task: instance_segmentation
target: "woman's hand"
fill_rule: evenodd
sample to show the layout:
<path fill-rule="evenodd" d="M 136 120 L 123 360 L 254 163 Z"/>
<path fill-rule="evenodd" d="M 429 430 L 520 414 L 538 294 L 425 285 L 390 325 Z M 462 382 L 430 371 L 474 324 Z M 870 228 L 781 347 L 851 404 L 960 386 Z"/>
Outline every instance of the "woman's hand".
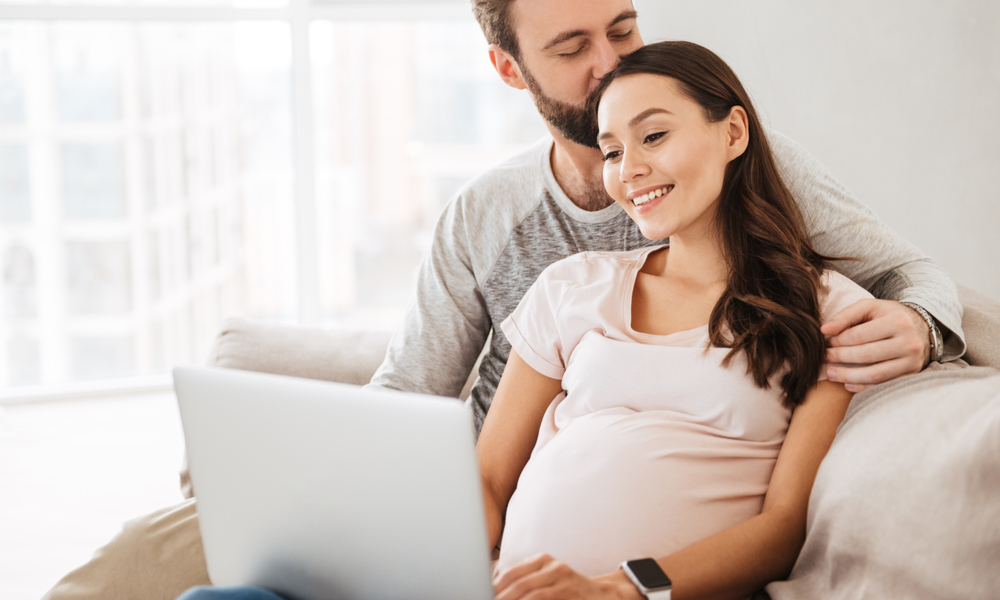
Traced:
<path fill-rule="evenodd" d="M 516 600 L 520 599 L 533 600 L 563 599 L 600 600 L 643 600 L 637 589 L 627 578 L 621 570 L 595 578 L 590 578 L 582 575 L 545 553 L 527 560 L 507 570 L 494 579 L 494 589 L 497 600 Z"/>

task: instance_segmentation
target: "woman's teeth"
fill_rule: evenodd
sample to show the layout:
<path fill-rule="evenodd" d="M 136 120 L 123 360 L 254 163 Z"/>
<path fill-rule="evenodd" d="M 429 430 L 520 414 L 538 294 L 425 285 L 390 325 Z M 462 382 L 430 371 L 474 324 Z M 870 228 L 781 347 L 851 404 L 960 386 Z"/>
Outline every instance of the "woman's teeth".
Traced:
<path fill-rule="evenodd" d="M 673 187 L 672 185 L 668 185 L 633 199 L 633 202 L 637 207 L 648 203 L 654 199 L 668 193 Z"/>

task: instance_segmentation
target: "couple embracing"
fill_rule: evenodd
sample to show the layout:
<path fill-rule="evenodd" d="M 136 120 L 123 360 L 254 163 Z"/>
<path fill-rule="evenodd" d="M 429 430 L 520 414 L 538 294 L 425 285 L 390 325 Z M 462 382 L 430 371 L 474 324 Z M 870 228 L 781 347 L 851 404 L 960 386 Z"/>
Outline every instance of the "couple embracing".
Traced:
<path fill-rule="evenodd" d="M 883 225 L 795 143 L 763 127 L 746 91 L 728 66 L 706 48 L 681 41 L 643 46 L 630 0 L 474 0 L 474 11 L 490 44 L 490 58 L 504 82 L 529 92 L 552 136 L 468 184 L 444 211 L 421 271 L 417 297 L 371 385 L 456 397 L 488 337 L 490 345 L 470 399 L 480 433 L 477 447 L 491 544 L 501 544 L 495 584 L 498 598 L 654 598 L 745 597 L 790 573 L 804 539 L 807 502 L 812 482 L 854 392 L 962 354 L 961 311 L 953 284 L 945 274 Z M 184 598 L 256 597 L 268 591 L 197 588 Z M 673 585 L 656 587 L 637 573 L 642 566 Z"/>

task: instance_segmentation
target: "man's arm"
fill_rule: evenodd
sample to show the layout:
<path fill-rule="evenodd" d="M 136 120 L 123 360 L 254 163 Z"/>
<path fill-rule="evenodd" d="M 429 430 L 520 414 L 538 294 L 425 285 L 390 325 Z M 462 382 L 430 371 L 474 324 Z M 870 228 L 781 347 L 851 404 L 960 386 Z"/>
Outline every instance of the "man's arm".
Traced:
<path fill-rule="evenodd" d="M 431 250 L 421 264 L 416 293 L 408 309 L 403 323 L 390 342 L 385 359 L 371 380 L 371 385 L 392 389 L 451 397 L 459 395 L 484 345 L 492 325 L 473 267 L 463 201 L 461 196 L 451 202 L 440 217 L 435 229 Z"/>
<path fill-rule="evenodd" d="M 962 309 L 953 280 L 918 249 L 882 223 L 871 209 L 861 203 L 812 156 L 799 145 L 777 132 L 767 131 L 782 177 L 798 202 L 816 251 L 829 256 L 857 258 L 861 260 L 836 262 L 837 269 L 885 302 L 870 301 L 865 310 L 845 311 L 844 318 L 832 320 L 842 325 L 825 332 L 836 330 L 831 341 L 831 361 L 848 363 L 875 362 L 874 369 L 838 368 L 835 381 L 850 383 L 874 383 L 919 370 L 927 363 L 928 329 L 915 312 L 899 302 L 913 302 L 934 316 L 944 338 L 942 361 L 954 360 L 965 353 L 964 334 L 961 327 Z M 908 365 L 920 365 L 899 373 L 899 359 L 910 354 Z M 860 373 L 867 379 L 855 378 Z"/>

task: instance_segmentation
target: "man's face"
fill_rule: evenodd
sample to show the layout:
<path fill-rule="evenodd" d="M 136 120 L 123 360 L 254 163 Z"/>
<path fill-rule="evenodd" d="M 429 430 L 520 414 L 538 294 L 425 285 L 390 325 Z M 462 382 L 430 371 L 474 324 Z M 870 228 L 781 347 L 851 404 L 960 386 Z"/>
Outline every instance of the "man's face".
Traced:
<path fill-rule="evenodd" d="M 636 24 L 636 14 L 630 0 L 516 0 L 510 9 L 521 55 L 518 62 L 523 80 L 541 115 L 567 138 L 582 145 L 596 147 L 596 127 L 586 109 L 586 100 L 603 76 L 616 66 L 620 58 L 643 46 Z"/>

